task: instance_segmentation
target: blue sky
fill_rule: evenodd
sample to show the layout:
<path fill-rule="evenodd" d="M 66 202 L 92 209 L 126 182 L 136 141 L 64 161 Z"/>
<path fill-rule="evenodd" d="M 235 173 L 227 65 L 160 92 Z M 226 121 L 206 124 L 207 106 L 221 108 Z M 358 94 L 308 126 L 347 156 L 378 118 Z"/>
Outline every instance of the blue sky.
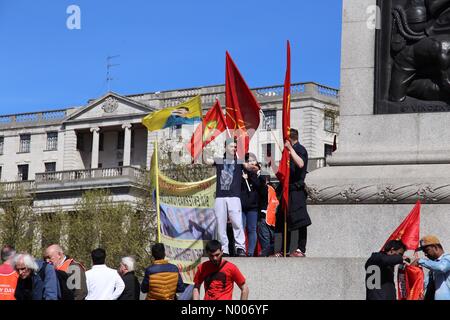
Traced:
<path fill-rule="evenodd" d="M 0 114 L 20 113 L 85 105 L 88 99 L 96 98 L 107 92 L 106 73 L 106 56 L 111 55 L 121 55 L 112 61 L 121 65 L 111 69 L 112 75 L 111 90 L 123 94 L 141 93 L 225 83 L 225 51 L 228 50 L 251 88 L 283 83 L 285 68 L 285 42 L 289 38 L 292 49 L 292 82 L 313 81 L 335 87 L 339 86 L 341 26 L 341 0 L 243 0 L 239 1 L 223 0 L 168 0 L 164 1 L 144 0 L 32 0 L 0 0 Z M 81 30 L 69 30 L 66 26 L 68 5 L 78 5 L 81 11 Z"/>

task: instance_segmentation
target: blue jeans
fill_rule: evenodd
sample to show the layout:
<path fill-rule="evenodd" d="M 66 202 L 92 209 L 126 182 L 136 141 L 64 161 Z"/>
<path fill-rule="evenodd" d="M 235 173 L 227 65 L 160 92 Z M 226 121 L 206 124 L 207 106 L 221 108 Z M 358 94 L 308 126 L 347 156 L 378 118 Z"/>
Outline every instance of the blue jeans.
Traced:
<path fill-rule="evenodd" d="M 258 223 L 258 237 L 261 247 L 261 249 L 260 256 L 265 257 L 266 257 L 274 253 L 274 228 L 270 226 L 266 223 L 265 219 L 260 219 Z"/>
<path fill-rule="evenodd" d="M 178 295 L 178 300 L 192 300 L 193 298 L 193 293 L 194 285 L 191 284 L 186 286 L 184 291 Z"/>
<path fill-rule="evenodd" d="M 248 241 L 248 256 L 254 256 L 257 240 L 257 227 L 258 213 L 255 209 L 255 211 L 251 211 L 243 212 L 242 217 L 243 224 L 244 230 L 247 229 Z"/>

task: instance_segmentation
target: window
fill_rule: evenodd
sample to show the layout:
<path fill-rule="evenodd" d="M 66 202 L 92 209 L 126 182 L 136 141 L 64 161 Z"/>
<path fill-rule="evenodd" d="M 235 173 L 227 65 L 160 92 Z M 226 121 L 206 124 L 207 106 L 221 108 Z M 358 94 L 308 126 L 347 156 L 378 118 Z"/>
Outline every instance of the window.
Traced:
<path fill-rule="evenodd" d="M 335 132 L 335 114 L 331 112 L 325 112 L 324 121 L 324 130 L 328 132 Z"/>
<path fill-rule="evenodd" d="M 29 134 L 22 134 L 24 135 L 20 135 L 20 141 L 19 152 L 22 153 L 29 153 L 30 151 L 31 139 L 31 135 Z"/>
<path fill-rule="evenodd" d="M 269 158 L 271 158 L 275 150 L 275 144 L 271 143 L 272 144 L 263 144 L 262 147 L 262 160 L 263 164 L 269 164 Z M 274 160 L 273 158 L 272 160 Z"/>
<path fill-rule="evenodd" d="M 75 134 L 77 135 L 77 150 L 82 151 L 84 151 L 84 142 L 83 135 L 84 134 L 80 133 Z"/>
<path fill-rule="evenodd" d="M 58 140 L 58 133 L 56 132 L 48 132 L 47 135 L 47 145 L 46 150 L 49 151 L 55 151 L 57 150 Z"/>
<path fill-rule="evenodd" d="M 118 163 L 119 168 L 120 167 L 123 167 L 123 161 L 122 161 Z"/>
<path fill-rule="evenodd" d="M 56 162 L 47 162 L 49 163 L 45 163 L 45 171 L 46 173 L 55 172 L 56 170 Z"/>
<path fill-rule="evenodd" d="M 18 179 L 21 181 L 27 181 L 28 179 L 28 168 L 29 168 L 28 164 L 24 165 L 18 165 Z"/>
<path fill-rule="evenodd" d="M 98 168 L 102 168 L 103 166 L 103 164 L 102 163 L 98 163 Z"/>
<path fill-rule="evenodd" d="M 331 156 L 333 151 L 333 145 L 325 144 L 324 147 L 324 157 Z"/>
<path fill-rule="evenodd" d="M 103 133 L 99 133 L 99 151 L 103 151 L 104 149 L 104 135 Z"/>
<path fill-rule="evenodd" d="M 265 130 L 277 129 L 276 128 L 276 110 L 266 110 L 268 111 L 264 111 L 264 123 L 263 125 Z"/>
<path fill-rule="evenodd" d="M 117 149 L 119 150 L 123 150 L 124 148 L 124 131 L 120 131 L 118 132 Z"/>
<path fill-rule="evenodd" d="M 4 137 L 0 137 L 0 155 L 2 155 L 4 150 Z"/>

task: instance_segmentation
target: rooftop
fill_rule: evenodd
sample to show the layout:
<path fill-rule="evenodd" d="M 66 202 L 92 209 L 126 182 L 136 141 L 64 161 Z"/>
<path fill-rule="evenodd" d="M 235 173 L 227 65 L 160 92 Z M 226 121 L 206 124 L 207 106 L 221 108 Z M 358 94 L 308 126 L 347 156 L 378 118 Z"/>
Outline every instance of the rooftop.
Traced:
<path fill-rule="evenodd" d="M 157 92 L 126 95 L 124 97 L 157 109 L 174 106 L 193 96 L 200 95 L 204 107 L 208 108 L 213 104 L 216 99 L 219 99 L 222 105 L 225 105 L 225 85 L 214 85 L 210 86 L 188 88 Z M 61 123 L 72 114 L 85 106 L 62 109 L 25 113 L 4 115 L 0 115 L 0 128 L 13 127 L 32 124 L 41 125 L 49 125 Z M 334 105 L 338 105 L 339 101 L 339 90 L 335 88 L 329 87 L 312 82 L 291 83 L 291 99 L 300 98 L 316 98 Z M 283 84 L 272 86 L 253 88 L 253 92 L 260 103 L 275 101 L 282 99 L 284 88 Z M 90 104 L 98 99 L 92 99 L 87 102 Z"/>

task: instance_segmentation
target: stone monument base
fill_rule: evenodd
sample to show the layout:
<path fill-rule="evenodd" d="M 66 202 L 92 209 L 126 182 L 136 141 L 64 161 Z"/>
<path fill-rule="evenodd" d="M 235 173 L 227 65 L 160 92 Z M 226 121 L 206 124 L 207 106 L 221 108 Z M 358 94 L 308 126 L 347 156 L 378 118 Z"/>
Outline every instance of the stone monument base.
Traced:
<path fill-rule="evenodd" d="M 428 234 L 434 234 L 440 238 L 445 249 L 450 237 L 450 169 L 450 164 L 432 164 L 427 165 L 342 166 L 327 167 L 311 172 L 307 177 L 306 181 L 309 191 L 310 202 L 308 208 L 313 224 L 308 230 L 308 247 L 307 254 L 311 257 L 367 257 L 373 252 L 379 250 L 389 236 L 410 212 L 417 200 L 422 201 L 421 214 L 421 236 Z"/>

